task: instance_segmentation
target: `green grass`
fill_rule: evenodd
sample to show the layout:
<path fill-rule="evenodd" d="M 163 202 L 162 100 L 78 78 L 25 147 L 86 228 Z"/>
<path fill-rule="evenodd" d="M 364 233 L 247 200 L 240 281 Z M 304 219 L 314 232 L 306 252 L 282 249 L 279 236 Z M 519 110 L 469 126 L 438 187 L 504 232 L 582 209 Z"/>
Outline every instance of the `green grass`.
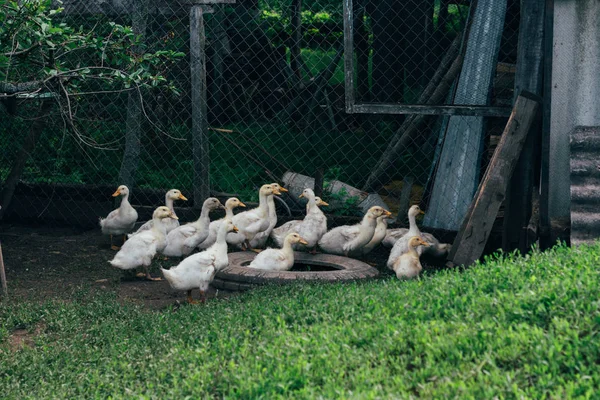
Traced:
<path fill-rule="evenodd" d="M 153 398 L 318 398 L 494 398 L 591 398 L 598 394 L 600 349 L 599 276 L 600 245 L 575 251 L 562 247 L 526 258 L 494 259 L 466 271 L 445 271 L 426 275 L 419 281 L 402 282 L 390 277 L 364 283 L 310 286 L 266 287 L 226 300 L 212 301 L 204 306 L 181 307 L 177 312 L 150 312 L 134 305 L 120 305 L 109 295 L 85 298 L 85 291 L 73 293 L 73 302 L 3 304 L 0 313 L 0 383 L 4 398 L 103 398 L 107 396 Z M 14 327 L 25 326 L 32 330 L 41 321 L 45 329 L 33 347 L 15 351 L 8 350 L 7 338 Z"/>

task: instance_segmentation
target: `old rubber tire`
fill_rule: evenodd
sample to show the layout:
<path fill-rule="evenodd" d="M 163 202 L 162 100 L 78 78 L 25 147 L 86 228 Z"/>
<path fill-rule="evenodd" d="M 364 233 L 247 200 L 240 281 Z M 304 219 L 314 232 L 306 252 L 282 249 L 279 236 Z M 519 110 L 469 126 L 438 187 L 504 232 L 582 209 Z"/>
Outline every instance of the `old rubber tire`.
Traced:
<path fill-rule="evenodd" d="M 378 275 L 378 270 L 361 261 L 350 258 L 335 255 L 323 254 L 313 254 L 298 252 L 294 253 L 295 263 L 332 267 L 336 269 L 331 271 L 272 271 L 255 269 L 244 266 L 250 263 L 257 254 L 251 252 L 237 252 L 229 254 L 229 266 L 217 273 L 212 284 L 215 288 L 231 290 L 247 290 L 256 285 L 269 284 L 285 284 L 300 281 L 339 282 L 373 278 Z"/>

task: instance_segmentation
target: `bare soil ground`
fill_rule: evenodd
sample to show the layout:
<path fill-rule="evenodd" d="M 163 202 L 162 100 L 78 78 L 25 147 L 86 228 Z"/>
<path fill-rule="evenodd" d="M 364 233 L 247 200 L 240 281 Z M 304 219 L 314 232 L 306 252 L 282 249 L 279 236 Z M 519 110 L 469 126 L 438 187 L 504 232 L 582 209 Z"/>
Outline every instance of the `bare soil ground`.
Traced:
<path fill-rule="evenodd" d="M 1 224 L 0 229 L 0 240 L 2 247 L 10 297 L 17 300 L 22 299 L 41 301 L 52 299 L 69 300 L 74 292 L 84 289 L 91 289 L 91 293 L 98 291 L 113 291 L 120 300 L 133 302 L 144 305 L 150 309 L 164 309 L 178 306 L 185 301 L 185 293 L 172 290 L 166 281 L 151 282 L 111 267 L 108 262 L 116 252 L 110 249 L 109 238 L 96 229 L 83 231 L 72 228 L 52 227 L 47 225 L 37 226 L 10 224 Z M 383 272 L 389 249 L 379 249 L 363 260 L 376 267 Z M 161 276 L 159 266 L 167 268 L 178 263 L 176 259 L 164 261 L 154 261 L 150 271 L 154 277 Z M 235 295 L 235 293 L 210 288 L 208 299 Z M 198 298 L 198 292 L 194 290 L 193 297 Z"/>

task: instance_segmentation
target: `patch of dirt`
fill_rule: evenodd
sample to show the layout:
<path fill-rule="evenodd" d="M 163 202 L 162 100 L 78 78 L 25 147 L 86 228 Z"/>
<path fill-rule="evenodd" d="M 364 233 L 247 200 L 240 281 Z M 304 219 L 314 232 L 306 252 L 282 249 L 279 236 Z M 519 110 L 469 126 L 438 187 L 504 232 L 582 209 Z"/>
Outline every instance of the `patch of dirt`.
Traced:
<path fill-rule="evenodd" d="M 186 293 L 172 290 L 166 281 L 151 282 L 127 272 L 111 267 L 108 261 L 112 259 L 116 252 L 110 249 L 109 237 L 102 235 L 98 229 L 84 231 L 76 229 L 44 225 L 34 226 L 7 224 L 0 224 L 0 235 L 8 283 L 9 295 L 14 300 L 26 299 L 36 301 L 55 299 L 70 301 L 75 293 L 84 289 L 90 289 L 90 295 L 99 292 L 114 292 L 119 301 L 137 303 L 155 311 L 176 308 L 185 303 Z M 383 276 L 393 274 L 385 267 L 390 250 L 380 246 L 361 260 L 379 269 Z M 169 268 L 179 263 L 179 259 L 155 260 L 150 270 L 153 277 L 161 277 L 159 267 Z M 207 294 L 207 299 L 222 298 L 238 294 L 233 292 L 211 288 Z M 199 299 L 199 292 L 195 289 L 192 294 L 195 299 Z"/>
<path fill-rule="evenodd" d="M 46 325 L 42 322 L 35 325 L 35 327 L 33 331 L 24 328 L 20 328 L 13 330 L 8 339 L 8 343 L 10 351 L 16 351 L 26 346 L 29 347 L 33 347 L 35 343 L 35 338 L 43 333 L 46 329 Z"/>
<path fill-rule="evenodd" d="M 172 290 L 166 281 L 151 282 L 110 266 L 108 262 L 117 253 L 110 249 L 109 237 L 102 235 L 98 229 L 84 231 L 67 228 L 53 228 L 49 226 L 35 226 L 0 224 L 0 235 L 10 298 L 14 300 L 26 299 L 40 302 L 51 299 L 71 300 L 73 294 L 83 289 L 90 289 L 90 295 L 96 292 L 115 292 L 119 301 L 138 303 L 152 309 L 162 309 L 176 307 L 185 302 L 185 293 Z M 160 267 L 168 268 L 179 263 L 177 258 L 166 260 L 156 260 L 149 270 L 153 277 L 161 277 Z M 232 293 L 211 288 L 207 294 L 207 299 L 220 298 L 232 295 Z M 192 295 L 197 299 L 200 295 L 196 289 Z"/>

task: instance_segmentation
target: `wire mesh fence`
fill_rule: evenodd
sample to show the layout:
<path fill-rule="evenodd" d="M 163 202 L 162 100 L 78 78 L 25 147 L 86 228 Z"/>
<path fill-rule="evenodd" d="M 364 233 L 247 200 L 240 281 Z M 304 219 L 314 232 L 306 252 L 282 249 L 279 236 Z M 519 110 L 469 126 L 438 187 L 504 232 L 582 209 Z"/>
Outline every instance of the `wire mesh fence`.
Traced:
<path fill-rule="evenodd" d="M 52 16 L 55 21 L 95 34 L 103 44 L 114 32 L 114 23 L 131 27 L 139 42 L 124 51 L 140 60 L 146 54 L 167 51 L 184 53 L 170 63 L 154 64 L 170 87 L 159 84 L 115 89 L 89 79 L 73 89 L 67 75 L 61 82 L 66 87 L 3 94 L 0 127 L 0 180 L 3 184 L 2 206 L 6 206 L 10 177 L 21 168 L 14 196 L 6 215 L 24 216 L 27 208 L 35 218 L 60 219 L 77 214 L 79 219 L 98 211 L 93 205 L 99 201 L 110 210 L 110 188 L 124 183 L 132 187 L 135 205 L 156 206 L 162 192 L 177 187 L 197 206 L 202 200 L 192 198 L 199 180 L 195 176 L 193 125 L 195 72 L 205 74 L 208 153 L 208 186 L 214 195 L 236 195 L 245 202 L 256 200 L 258 186 L 274 181 L 293 186 L 314 182 L 325 189 L 323 197 L 333 202 L 332 214 L 358 215 L 367 193 L 377 193 L 391 211 L 403 213 L 409 203 L 420 203 L 429 213 L 425 221 L 431 228 L 457 229 L 507 118 L 457 115 L 384 115 L 347 113 L 344 62 L 344 12 L 341 0 L 255 0 L 198 6 L 185 1 L 123 0 L 63 1 L 63 11 Z M 358 103 L 473 105 L 507 108 L 512 104 L 519 18 L 519 1 L 445 0 L 376 1 L 355 0 L 352 12 L 353 25 L 354 91 Z M 203 7 L 206 70 L 194 70 L 189 38 L 199 33 L 190 25 L 192 7 Z M 27 68 L 36 61 L 13 56 L 2 58 L 2 80 L 27 78 Z M 72 70 L 105 61 L 101 58 L 56 44 L 56 52 L 72 63 Z M 22 51 L 18 45 L 3 45 L 4 53 Z M 291 201 L 291 209 L 300 212 L 304 207 Z M 19 76 L 7 72 L 13 68 L 22 72 Z M 345 183 L 341 191 L 334 181 Z"/>

